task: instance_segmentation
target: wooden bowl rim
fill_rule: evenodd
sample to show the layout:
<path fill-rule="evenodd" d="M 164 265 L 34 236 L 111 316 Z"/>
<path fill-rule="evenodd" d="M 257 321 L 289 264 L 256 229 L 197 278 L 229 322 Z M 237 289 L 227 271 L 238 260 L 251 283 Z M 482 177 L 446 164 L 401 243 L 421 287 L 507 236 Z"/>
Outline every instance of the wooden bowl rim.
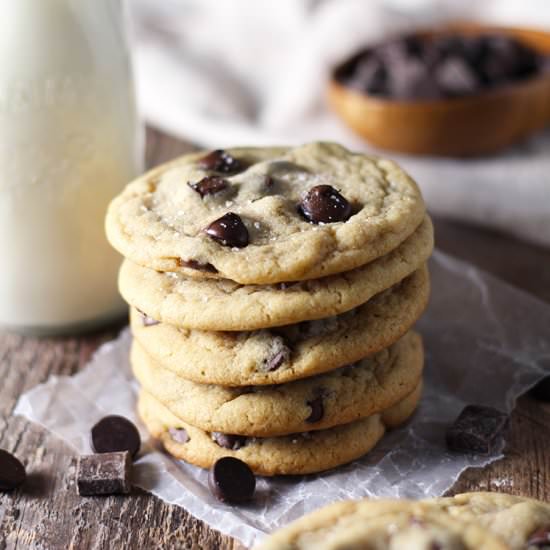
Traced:
<path fill-rule="evenodd" d="M 546 81 L 550 84 L 550 72 L 543 72 L 518 81 L 504 84 L 493 89 L 485 90 L 475 94 L 455 97 L 435 99 L 393 99 L 381 96 L 372 95 L 341 83 L 335 76 L 339 69 L 347 63 L 362 50 L 358 51 L 336 66 L 331 72 L 329 83 L 331 88 L 337 88 L 341 91 L 356 97 L 378 108 L 389 107 L 422 109 L 447 108 L 451 105 L 461 107 L 484 100 L 498 99 L 503 96 L 508 96 L 521 90 Z M 550 32 L 526 27 L 512 27 L 480 24 L 462 21 L 458 21 L 439 27 L 417 29 L 413 34 L 423 35 L 424 34 L 441 35 L 459 31 L 476 33 L 489 32 L 498 32 L 515 36 L 523 34 L 537 35 L 546 38 L 550 43 Z M 537 50 L 541 53 L 550 53 Z M 531 44 L 529 46 L 536 50 Z"/>

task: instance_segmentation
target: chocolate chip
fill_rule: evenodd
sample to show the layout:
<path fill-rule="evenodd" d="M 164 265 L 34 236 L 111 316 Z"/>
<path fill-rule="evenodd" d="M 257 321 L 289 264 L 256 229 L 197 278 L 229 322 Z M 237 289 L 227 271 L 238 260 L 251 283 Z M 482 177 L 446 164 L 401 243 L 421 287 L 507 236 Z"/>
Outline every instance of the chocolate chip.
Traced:
<path fill-rule="evenodd" d="M 79 457 L 77 469 L 77 484 L 78 494 L 82 496 L 86 496 L 120 494 L 126 494 L 130 492 L 131 486 L 130 481 L 131 459 L 130 454 L 125 451 L 123 452 L 117 452 L 92 455 L 87 455 Z"/>
<path fill-rule="evenodd" d="M 196 270 L 206 272 L 213 273 L 217 273 L 218 271 L 212 264 L 208 263 L 202 263 L 198 261 L 191 259 L 187 260 L 179 259 L 178 264 L 179 267 L 185 267 Z"/>
<path fill-rule="evenodd" d="M 223 150 L 219 149 L 213 151 L 198 161 L 198 165 L 205 170 L 210 170 L 226 174 L 233 174 L 243 170 L 244 166 L 242 162 L 232 156 Z"/>
<path fill-rule="evenodd" d="M 271 372 L 278 369 L 285 361 L 288 357 L 288 353 L 283 350 L 273 356 L 265 362 L 262 370 L 265 372 Z"/>
<path fill-rule="evenodd" d="M 183 444 L 187 443 L 190 439 L 189 436 L 184 428 L 169 428 L 169 433 L 171 437 L 174 441 L 178 443 Z"/>
<path fill-rule="evenodd" d="M 435 74 L 435 80 L 445 95 L 455 96 L 466 95 L 475 92 L 478 87 L 478 82 L 475 74 L 465 61 L 457 57 L 449 57 L 437 67 Z"/>
<path fill-rule="evenodd" d="M 214 464 L 209 473 L 209 487 L 211 491 L 220 501 L 230 503 L 238 503 L 250 500 L 254 494 L 256 483 L 255 477 L 252 471 L 248 465 L 239 459 L 232 457 L 224 457 L 217 460 Z"/>
<path fill-rule="evenodd" d="M 289 359 L 290 355 L 290 349 L 285 345 L 283 337 L 274 335 L 269 347 L 269 355 L 264 360 L 261 366 L 261 370 L 264 372 L 271 372 L 279 368 L 283 363 Z"/>
<path fill-rule="evenodd" d="M 311 414 L 307 417 L 305 421 L 309 423 L 315 423 L 319 421 L 323 418 L 324 414 L 324 409 L 323 400 L 322 396 L 318 396 L 306 403 L 311 409 Z"/>
<path fill-rule="evenodd" d="M 211 435 L 213 441 L 222 447 L 231 450 L 237 450 L 246 445 L 248 439 L 244 436 L 230 434 L 226 434 L 219 432 L 212 432 Z"/>
<path fill-rule="evenodd" d="M 320 185 L 311 188 L 302 201 L 299 207 L 300 212 L 310 223 L 331 223 L 345 221 L 351 216 L 352 211 L 351 206 L 347 200 L 335 189 L 329 185 Z"/>
<path fill-rule="evenodd" d="M 207 195 L 212 195 L 220 192 L 226 189 L 230 185 L 228 181 L 220 176 L 211 175 L 203 178 L 199 181 L 195 183 L 188 182 L 189 187 L 190 187 L 195 191 L 200 194 L 201 198 Z"/>
<path fill-rule="evenodd" d="M 372 95 L 383 95 L 387 92 L 388 76 L 388 72 L 381 59 L 375 55 L 361 60 L 356 69 L 354 77 L 348 84 Z"/>
<path fill-rule="evenodd" d="M 472 405 L 465 407 L 453 424 L 448 429 L 446 435 L 446 440 L 448 448 L 453 451 L 470 453 L 485 454 L 489 454 L 493 449 L 500 435 L 503 431 L 507 424 L 508 419 L 507 415 L 491 407 Z"/>
<path fill-rule="evenodd" d="M 146 327 L 152 326 L 160 324 L 160 322 L 149 316 L 142 311 L 138 309 L 139 314 L 140 313 L 142 321 L 142 324 Z"/>
<path fill-rule="evenodd" d="M 241 218 L 235 213 L 229 212 L 211 223 L 204 231 L 214 240 L 225 246 L 242 248 L 249 244 L 249 236 L 248 231 Z"/>
<path fill-rule="evenodd" d="M 543 549 L 550 549 L 550 526 L 539 529 L 533 533 L 528 539 L 526 547 L 529 548 L 533 547 Z"/>
<path fill-rule="evenodd" d="M 494 87 L 527 78 L 542 71 L 542 56 L 519 41 L 503 34 L 492 34 L 473 36 L 454 34 L 446 34 L 427 38 L 416 35 L 400 37 L 358 52 L 335 70 L 335 78 L 343 84 L 365 92 L 390 98 L 411 100 L 466 96 Z"/>
<path fill-rule="evenodd" d="M 13 490 L 22 485 L 26 479 L 26 474 L 25 469 L 21 462 L 12 454 L 4 450 L 0 449 L 0 492 L 9 491 Z"/>
<path fill-rule="evenodd" d="M 128 451 L 132 457 L 136 457 L 141 445 L 141 441 L 139 433 L 134 424 L 124 417 L 115 415 L 111 415 L 105 417 L 92 427 L 91 433 L 92 447 L 96 453 L 110 453 Z"/>

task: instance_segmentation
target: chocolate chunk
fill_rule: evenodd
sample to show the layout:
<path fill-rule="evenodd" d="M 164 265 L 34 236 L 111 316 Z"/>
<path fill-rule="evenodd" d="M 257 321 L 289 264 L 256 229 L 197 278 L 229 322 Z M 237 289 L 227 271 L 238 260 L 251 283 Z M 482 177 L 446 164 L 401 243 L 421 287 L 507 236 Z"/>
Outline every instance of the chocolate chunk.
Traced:
<path fill-rule="evenodd" d="M 218 271 L 212 264 L 208 263 L 202 263 L 198 261 L 192 259 L 186 260 L 180 259 L 177 264 L 181 267 L 186 267 L 188 268 L 211 273 L 217 273 Z"/>
<path fill-rule="evenodd" d="M 212 440 L 220 446 L 227 449 L 232 450 L 237 450 L 246 445 L 248 439 L 244 436 L 231 434 L 226 434 L 219 432 L 212 432 L 211 434 Z"/>
<path fill-rule="evenodd" d="M 437 67 L 435 74 L 436 81 L 444 94 L 452 96 L 466 95 L 475 92 L 478 87 L 478 82 L 475 74 L 466 63 L 465 61 L 457 57 L 448 58 Z"/>
<path fill-rule="evenodd" d="M 209 487 L 211 491 L 220 501 L 230 503 L 238 503 L 250 500 L 254 494 L 256 483 L 255 477 L 252 471 L 248 465 L 239 459 L 232 457 L 224 457 L 217 460 L 209 472 Z"/>
<path fill-rule="evenodd" d="M 538 400 L 550 402 L 550 377 L 546 377 L 541 381 L 532 389 L 530 393 Z"/>
<path fill-rule="evenodd" d="M 320 185 L 311 188 L 303 199 L 299 207 L 300 212 L 310 223 L 331 223 L 345 221 L 351 216 L 352 211 L 351 206 L 347 200 L 335 189 L 329 185 Z"/>
<path fill-rule="evenodd" d="M 323 399 L 321 395 L 320 395 L 305 403 L 311 408 L 311 412 L 305 421 L 309 423 L 315 423 L 319 421 L 323 418 L 324 414 L 324 410 Z"/>
<path fill-rule="evenodd" d="M 0 449 L 0 492 L 9 491 L 13 490 L 22 485 L 26 479 L 26 474 L 25 469 L 21 462 L 12 454 L 4 450 Z"/>
<path fill-rule="evenodd" d="M 248 231 L 241 218 L 235 213 L 229 212 L 211 223 L 204 231 L 214 240 L 225 246 L 242 248 L 249 244 L 249 236 Z"/>
<path fill-rule="evenodd" d="M 230 184 L 227 180 L 221 177 L 213 175 L 211 175 L 203 178 L 199 181 L 195 183 L 188 182 L 189 187 L 191 187 L 195 191 L 200 194 L 201 198 L 207 195 L 212 195 L 220 192 L 226 189 Z"/>
<path fill-rule="evenodd" d="M 550 549 L 550 526 L 539 529 L 533 533 L 529 538 L 527 542 L 526 548 L 531 548 Z"/>
<path fill-rule="evenodd" d="M 169 433 L 171 437 L 174 441 L 178 443 L 183 444 L 187 443 L 190 439 L 189 436 L 184 428 L 169 428 Z"/>
<path fill-rule="evenodd" d="M 141 445 L 141 441 L 139 433 L 134 424 L 124 417 L 115 415 L 111 415 L 105 417 L 92 427 L 91 433 L 92 447 L 96 453 L 110 453 L 128 451 L 132 457 L 136 457 Z"/>
<path fill-rule="evenodd" d="M 86 496 L 120 494 L 126 494 L 130 492 L 131 486 L 130 481 L 131 459 L 130 454 L 126 451 L 122 452 L 118 452 L 80 456 L 77 468 L 77 482 L 78 494 L 82 496 Z"/>
<path fill-rule="evenodd" d="M 491 453 L 500 435 L 506 426 L 508 421 L 508 415 L 490 407 L 471 405 L 465 407 L 453 424 L 448 429 L 446 435 L 446 440 L 448 448 L 453 451 L 470 453 L 485 454 Z"/>
<path fill-rule="evenodd" d="M 149 316 L 147 314 L 142 311 L 138 309 L 139 314 L 140 313 L 142 321 L 142 324 L 147 327 L 156 325 L 160 324 L 160 322 Z"/>
<path fill-rule="evenodd" d="M 244 166 L 242 162 L 232 156 L 223 150 L 219 149 L 213 151 L 198 161 L 198 165 L 205 170 L 210 170 L 226 174 L 233 174 L 238 172 L 244 170 Z"/>

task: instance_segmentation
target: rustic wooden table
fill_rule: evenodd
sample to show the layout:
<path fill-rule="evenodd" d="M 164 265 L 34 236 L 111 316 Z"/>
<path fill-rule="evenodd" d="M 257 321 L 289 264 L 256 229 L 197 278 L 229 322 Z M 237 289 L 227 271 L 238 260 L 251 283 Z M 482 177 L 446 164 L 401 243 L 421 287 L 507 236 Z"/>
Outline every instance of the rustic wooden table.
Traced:
<path fill-rule="evenodd" d="M 43 430 L 11 414 L 19 395 L 54 374 L 73 374 L 83 367 L 98 346 L 116 335 L 120 327 L 113 327 L 109 330 L 77 338 L 37 339 L 0 332 L 0 447 L 14 453 L 23 460 L 30 476 L 23 490 L 0 495 L 0 550 L 30 548 L 42 549 L 89 548 L 111 550 L 124 548 L 242 549 L 241 545 L 209 528 L 192 517 L 183 509 L 165 504 L 153 496 L 136 490 L 130 497 L 81 498 L 76 495 L 74 484 L 75 456 L 71 449 Z M 450 492 L 473 490 L 500 490 L 550 501 L 550 404 L 543 404 L 525 395 L 512 416 L 509 443 L 505 458 L 484 469 L 472 469 L 464 473 Z M 436 241 L 441 249 L 471 262 L 532 293 L 550 303 L 550 251 L 533 247 L 487 231 L 436 219 Z M 148 131 L 148 165 L 157 164 L 190 149 L 189 145 L 167 137 L 155 131 Z"/>

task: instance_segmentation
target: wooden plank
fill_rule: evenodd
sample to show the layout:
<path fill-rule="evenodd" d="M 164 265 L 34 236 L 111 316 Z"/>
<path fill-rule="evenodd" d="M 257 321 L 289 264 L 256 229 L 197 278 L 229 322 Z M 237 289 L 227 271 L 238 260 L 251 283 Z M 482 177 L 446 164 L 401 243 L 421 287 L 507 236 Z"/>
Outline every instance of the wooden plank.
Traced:
<path fill-rule="evenodd" d="M 0 447 L 16 453 L 24 462 L 31 477 L 24 490 L 0 495 L 0 550 L 20 548 L 60 549 L 175 548 L 198 549 L 243 549 L 240 545 L 194 519 L 183 509 L 165 504 L 152 496 L 136 490 L 130 497 L 82 498 L 77 496 L 74 484 L 76 458 L 70 449 L 43 430 L 10 415 L 19 395 L 54 374 L 73 374 L 82 368 L 99 345 L 115 336 L 120 327 L 112 327 L 97 333 L 78 338 L 36 339 L 0 332 Z M 454 485 L 453 492 L 471 490 L 498 490 L 550 500 L 550 405 L 543 405 L 530 398 L 523 398 L 512 417 L 507 456 L 484 470 L 470 470 Z M 469 260 L 550 301 L 550 252 L 510 240 L 489 232 L 437 220 L 436 225 L 438 246 Z M 149 130 L 147 152 L 148 164 L 153 165 L 190 150 L 191 146 Z"/>

